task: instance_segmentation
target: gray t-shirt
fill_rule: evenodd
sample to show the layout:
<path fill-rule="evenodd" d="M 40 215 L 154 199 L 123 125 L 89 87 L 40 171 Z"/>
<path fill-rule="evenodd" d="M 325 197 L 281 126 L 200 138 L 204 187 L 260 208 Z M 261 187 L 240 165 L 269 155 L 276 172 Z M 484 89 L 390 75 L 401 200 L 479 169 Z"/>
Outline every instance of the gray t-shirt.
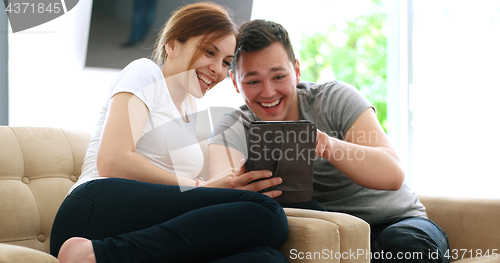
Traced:
<path fill-rule="evenodd" d="M 353 215 L 372 223 L 400 217 L 418 216 L 427 217 L 424 206 L 420 202 L 417 195 L 404 183 L 398 191 L 387 191 L 368 189 L 356 184 L 327 160 L 319 157 L 314 160 L 314 174 L 313 197 L 326 209 L 330 211 L 341 212 Z M 363 111 L 373 107 L 359 91 L 347 84 L 339 82 L 331 82 L 323 84 L 318 84 L 310 82 L 302 82 L 297 85 L 297 91 L 299 111 L 299 119 L 311 121 L 317 125 L 318 129 L 341 140 L 348 136 L 347 131 Z M 246 139 L 248 135 L 249 123 L 258 119 L 246 105 L 237 110 L 223 116 L 216 126 L 209 143 L 223 144 L 238 150 L 246 156 L 247 152 Z M 362 158 L 362 154 L 351 151 L 342 158 Z M 362 138 L 366 140 L 376 140 L 373 134 L 366 134 Z"/>

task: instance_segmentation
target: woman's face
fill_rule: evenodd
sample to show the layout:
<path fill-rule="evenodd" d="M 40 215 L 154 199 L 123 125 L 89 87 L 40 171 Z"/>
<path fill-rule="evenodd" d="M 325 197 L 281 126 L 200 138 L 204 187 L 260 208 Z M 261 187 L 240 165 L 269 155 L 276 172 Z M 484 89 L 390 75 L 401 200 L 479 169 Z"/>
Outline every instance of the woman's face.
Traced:
<path fill-rule="evenodd" d="M 227 76 L 228 68 L 233 59 L 236 42 L 236 37 L 232 34 L 216 40 L 212 43 L 199 43 L 204 36 L 199 36 L 188 39 L 184 44 L 177 41 L 170 42 L 165 45 L 168 54 L 166 66 L 163 73 L 167 72 L 166 77 L 188 71 L 191 75 L 196 76 L 198 85 L 187 85 L 187 92 L 198 98 L 203 96 L 207 91 L 220 82 Z M 200 46 L 207 46 L 200 57 L 190 66 L 189 65 L 194 54 L 199 50 Z"/>

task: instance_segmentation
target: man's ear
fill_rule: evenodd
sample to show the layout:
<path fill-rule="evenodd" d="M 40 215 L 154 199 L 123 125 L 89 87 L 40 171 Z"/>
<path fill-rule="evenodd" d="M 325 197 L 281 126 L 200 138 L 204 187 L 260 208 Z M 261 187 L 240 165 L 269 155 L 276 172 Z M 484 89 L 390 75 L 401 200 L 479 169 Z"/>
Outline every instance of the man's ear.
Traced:
<path fill-rule="evenodd" d="M 241 93 L 240 92 L 237 85 L 236 78 L 235 74 L 234 74 L 232 69 L 229 70 L 230 75 L 233 85 L 235 88 L 237 93 Z"/>
<path fill-rule="evenodd" d="M 295 67 L 296 79 L 296 83 L 299 83 L 300 81 L 301 73 L 299 60 L 297 58 L 296 61 Z"/>

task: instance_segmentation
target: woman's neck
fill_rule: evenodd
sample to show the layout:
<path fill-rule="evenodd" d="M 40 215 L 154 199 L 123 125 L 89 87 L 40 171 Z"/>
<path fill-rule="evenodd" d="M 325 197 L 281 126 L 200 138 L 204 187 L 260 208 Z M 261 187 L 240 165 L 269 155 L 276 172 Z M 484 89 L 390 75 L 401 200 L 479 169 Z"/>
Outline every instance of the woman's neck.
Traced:
<path fill-rule="evenodd" d="M 168 71 L 166 67 L 164 67 L 162 71 L 163 74 L 171 97 L 176 107 L 183 116 L 184 114 L 182 107 L 181 107 L 183 102 L 186 98 L 188 94 L 184 84 L 186 76 L 182 73 L 171 75 Z"/>

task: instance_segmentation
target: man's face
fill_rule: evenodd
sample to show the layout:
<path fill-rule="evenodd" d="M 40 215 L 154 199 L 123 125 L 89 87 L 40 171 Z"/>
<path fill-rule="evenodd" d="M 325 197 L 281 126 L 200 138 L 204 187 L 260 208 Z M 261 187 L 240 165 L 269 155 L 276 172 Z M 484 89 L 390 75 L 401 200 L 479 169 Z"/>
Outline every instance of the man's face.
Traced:
<path fill-rule="evenodd" d="M 249 53 L 241 54 L 239 58 L 236 72 L 230 71 L 233 83 L 238 93 L 241 93 L 246 104 L 261 120 L 270 121 L 298 120 L 298 111 L 296 85 L 300 80 L 300 70 L 298 61 L 295 62 L 295 67 L 289 59 L 285 50 L 281 43 L 277 42 L 259 51 Z"/>

